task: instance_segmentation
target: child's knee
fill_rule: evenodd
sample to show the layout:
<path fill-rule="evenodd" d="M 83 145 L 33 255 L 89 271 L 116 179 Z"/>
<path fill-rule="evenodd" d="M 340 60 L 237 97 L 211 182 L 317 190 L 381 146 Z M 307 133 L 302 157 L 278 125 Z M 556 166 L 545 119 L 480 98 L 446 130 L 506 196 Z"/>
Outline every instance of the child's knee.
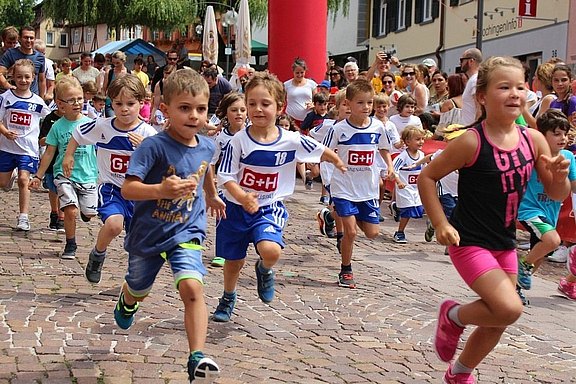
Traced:
<path fill-rule="evenodd" d="M 523 306 L 518 296 L 517 300 L 510 300 L 504 305 L 500 306 L 494 315 L 500 320 L 502 324 L 507 326 L 515 323 L 520 317 L 523 312 Z"/>
<path fill-rule="evenodd" d="M 281 249 L 280 245 L 274 242 L 270 241 L 262 241 L 257 244 L 258 254 L 264 259 L 278 259 L 281 254 Z"/>
<path fill-rule="evenodd" d="M 112 221 L 107 220 L 104 225 L 104 227 L 108 230 L 111 235 L 116 236 L 117 236 L 122 232 L 123 228 L 123 224 L 122 222 Z M 92 216 L 87 216 L 90 217 Z"/>
<path fill-rule="evenodd" d="M 179 282 L 178 287 L 179 292 L 182 299 L 185 303 L 188 301 L 204 300 L 203 296 L 204 294 L 203 290 L 203 286 L 201 282 L 195 279 L 186 279 Z"/>
<path fill-rule="evenodd" d="M 546 244 L 549 249 L 553 250 L 557 248 L 561 243 L 561 239 L 559 235 L 556 231 L 551 231 L 547 233 L 542 237 L 542 241 Z"/>

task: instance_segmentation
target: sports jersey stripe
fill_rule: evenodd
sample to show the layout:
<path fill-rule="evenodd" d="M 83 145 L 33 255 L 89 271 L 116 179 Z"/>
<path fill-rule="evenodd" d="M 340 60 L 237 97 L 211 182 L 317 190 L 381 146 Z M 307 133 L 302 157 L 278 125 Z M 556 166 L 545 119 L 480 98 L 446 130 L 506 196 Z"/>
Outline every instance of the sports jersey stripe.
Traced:
<path fill-rule="evenodd" d="M 381 135 L 380 133 L 376 133 L 356 133 L 349 139 L 339 143 L 345 145 L 349 145 L 366 144 L 373 145 L 378 143 Z"/>
<path fill-rule="evenodd" d="M 296 150 L 282 151 L 253 150 L 249 155 L 239 161 L 242 163 L 248 165 L 263 167 L 274 167 L 294 161 L 296 152 Z"/>
<path fill-rule="evenodd" d="M 18 100 L 11 105 L 6 105 L 5 108 L 6 110 L 15 109 L 32 113 L 40 113 L 42 110 L 43 106 L 40 104 L 33 102 L 24 101 L 20 100 Z"/>
<path fill-rule="evenodd" d="M 274 222 L 282 228 L 284 228 L 286 221 L 285 216 L 287 216 L 285 211 L 286 211 L 283 205 L 280 205 L 278 201 L 276 201 L 271 204 L 272 210 L 272 217 L 274 218 Z"/>
<path fill-rule="evenodd" d="M 117 136 L 112 138 L 109 142 L 105 143 L 106 142 L 98 142 L 96 147 L 107 149 L 113 151 L 117 151 L 121 150 L 126 151 L 134 151 L 134 145 L 129 141 L 128 137 L 123 137 Z"/>
<path fill-rule="evenodd" d="M 231 161 L 232 157 L 233 147 L 231 143 L 230 142 L 228 146 L 227 147 L 223 152 L 223 154 L 218 171 L 218 172 L 229 173 L 230 173 L 231 169 Z"/>
<path fill-rule="evenodd" d="M 330 146 L 330 144 L 332 140 L 334 133 L 334 129 L 332 128 L 330 128 L 323 141 L 323 144 L 326 146 Z"/>
<path fill-rule="evenodd" d="M 317 145 L 306 137 L 305 136 L 301 136 L 300 139 L 302 145 L 308 152 L 312 152 L 316 147 Z"/>
<path fill-rule="evenodd" d="M 92 121 L 86 123 L 79 126 L 79 130 L 82 135 L 86 135 L 88 134 L 95 128 L 96 124 L 96 120 L 92 120 Z"/>

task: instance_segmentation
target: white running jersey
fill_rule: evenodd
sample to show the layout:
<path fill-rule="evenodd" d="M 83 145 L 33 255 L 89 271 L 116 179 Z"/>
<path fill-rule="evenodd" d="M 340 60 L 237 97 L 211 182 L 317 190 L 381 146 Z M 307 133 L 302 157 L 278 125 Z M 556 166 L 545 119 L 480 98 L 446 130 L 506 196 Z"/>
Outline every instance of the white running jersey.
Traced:
<path fill-rule="evenodd" d="M 326 147 L 310 137 L 301 135 L 297 132 L 291 132 L 277 127 L 279 134 L 277 140 L 271 143 L 259 143 L 250 136 L 250 126 L 234 134 L 222 157 L 217 176 L 219 186 L 223 187 L 226 182 L 232 181 L 236 183 L 246 192 L 253 192 L 257 194 L 260 207 L 269 205 L 291 195 L 294 191 L 297 162 L 312 163 L 318 163 Z M 223 188 L 226 199 L 236 204 L 240 204 L 227 190 Z"/>
<path fill-rule="evenodd" d="M 324 119 L 322 123 L 310 130 L 309 135 L 316 140 L 320 142 L 324 142 L 325 137 L 336 122 L 336 120 L 330 119 Z M 330 181 L 335 168 L 334 164 L 326 161 L 320 163 L 320 175 L 322 182 L 324 186 L 330 185 Z"/>
<path fill-rule="evenodd" d="M 229 132 L 227 128 L 223 128 L 214 139 L 215 143 L 215 150 L 214 155 L 210 163 L 211 165 L 215 165 L 221 157 L 222 153 L 224 153 L 230 141 L 234 135 Z"/>
<path fill-rule="evenodd" d="M 330 182 L 330 188 L 331 196 L 357 202 L 377 199 L 379 195 L 379 186 L 380 170 L 377 163 L 377 156 L 380 149 L 390 150 L 382 122 L 374 118 L 370 118 L 370 123 L 367 127 L 359 128 L 352 126 L 348 120 L 343 120 L 335 124 L 324 140 L 324 144 L 331 149 L 335 150 L 347 168 L 347 172 L 334 172 Z"/>
<path fill-rule="evenodd" d="M 102 184 L 106 183 L 121 187 L 125 179 L 125 173 L 128 168 L 130 158 L 135 148 L 129 140 L 127 134 L 131 132 L 139 134 L 144 137 L 148 137 L 157 134 L 156 130 L 151 126 L 143 122 L 130 131 L 126 131 L 120 130 L 114 127 L 115 116 L 109 118 L 100 118 L 78 126 L 72 133 L 73 138 L 81 145 L 87 145 L 92 144 L 96 145 L 97 151 L 97 164 L 99 176 L 98 184 Z"/>
<path fill-rule="evenodd" d="M 420 206 L 422 205 L 417 185 L 417 180 L 424 166 L 423 164 L 412 168 L 411 165 L 415 163 L 425 156 L 423 152 L 419 150 L 416 158 L 411 157 L 407 150 L 403 150 L 393 161 L 394 172 L 398 175 L 401 181 L 405 184 L 405 188 L 400 189 L 397 184 L 395 188 L 397 208 L 404 208 Z"/>
<path fill-rule="evenodd" d="M 12 90 L 9 90 L 0 95 L 0 119 L 5 127 L 10 131 L 16 132 L 18 136 L 15 140 L 9 140 L 4 135 L 0 135 L 0 150 L 10 153 L 20 155 L 26 155 L 39 158 L 39 145 L 38 141 L 40 130 L 40 119 L 51 112 L 42 99 L 34 93 L 28 98 L 22 98 L 14 94 Z"/>
<path fill-rule="evenodd" d="M 448 194 L 454 197 L 458 197 L 458 179 L 459 177 L 458 170 L 455 170 L 439 180 L 437 185 L 438 195 L 440 196 Z M 444 150 L 439 149 L 431 156 L 431 160 L 438 156 Z"/>

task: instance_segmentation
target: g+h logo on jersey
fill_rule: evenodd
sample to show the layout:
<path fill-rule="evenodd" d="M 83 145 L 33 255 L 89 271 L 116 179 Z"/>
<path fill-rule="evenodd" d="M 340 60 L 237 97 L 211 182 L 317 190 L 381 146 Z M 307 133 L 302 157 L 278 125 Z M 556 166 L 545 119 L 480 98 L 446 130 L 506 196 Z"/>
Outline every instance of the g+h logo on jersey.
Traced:
<path fill-rule="evenodd" d="M 31 114 L 25 112 L 13 111 L 10 115 L 10 123 L 25 126 L 30 126 L 32 119 L 32 118 Z"/>
<path fill-rule="evenodd" d="M 272 192 L 276 190 L 278 185 L 278 173 L 264 174 L 266 173 L 259 173 L 246 168 L 243 173 L 242 177 L 240 181 L 240 186 L 244 187 L 260 192 Z"/>
<path fill-rule="evenodd" d="M 374 151 L 360 151 L 350 150 L 348 154 L 348 164 L 355 166 L 372 166 L 374 159 Z"/>

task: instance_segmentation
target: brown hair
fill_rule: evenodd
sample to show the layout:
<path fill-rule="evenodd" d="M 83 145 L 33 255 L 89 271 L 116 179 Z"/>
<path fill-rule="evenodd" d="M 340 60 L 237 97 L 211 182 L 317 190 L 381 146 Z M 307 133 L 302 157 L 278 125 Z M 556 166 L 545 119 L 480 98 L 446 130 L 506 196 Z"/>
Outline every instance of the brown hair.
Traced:
<path fill-rule="evenodd" d="M 110 85 L 108 89 L 108 96 L 113 100 L 118 97 L 124 91 L 126 95 L 132 96 L 139 101 L 143 101 L 146 95 L 146 90 L 141 80 L 137 76 L 130 74 L 121 77 L 114 80 Z"/>
<path fill-rule="evenodd" d="M 251 90 L 258 86 L 264 86 L 275 100 L 277 104 L 278 108 L 282 108 L 285 101 L 286 95 L 283 83 L 281 83 L 275 75 L 265 72 L 257 72 L 251 80 L 247 84 L 245 88 L 245 93 L 246 99 Z"/>
<path fill-rule="evenodd" d="M 357 95 L 361 93 L 369 93 L 374 96 L 374 90 L 370 81 L 364 79 L 360 79 L 352 82 L 347 86 L 346 91 L 346 99 L 350 101 Z"/>
<path fill-rule="evenodd" d="M 181 94 L 186 93 L 190 94 L 192 96 L 204 96 L 208 99 L 210 94 L 208 85 L 201 75 L 194 70 L 189 68 L 184 68 L 175 71 L 164 80 L 163 91 L 163 102 L 168 105 Z"/>

